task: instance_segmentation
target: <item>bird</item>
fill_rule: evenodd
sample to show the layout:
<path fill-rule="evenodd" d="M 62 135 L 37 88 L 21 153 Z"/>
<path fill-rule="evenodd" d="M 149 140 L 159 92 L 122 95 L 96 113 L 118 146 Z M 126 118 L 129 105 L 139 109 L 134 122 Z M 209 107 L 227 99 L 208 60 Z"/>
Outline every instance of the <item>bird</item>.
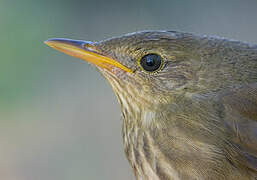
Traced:
<path fill-rule="evenodd" d="M 44 42 L 51 47 L 67 54 L 86 61 L 95 66 L 102 75 L 106 78 L 113 90 L 119 102 L 123 121 L 122 132 L 124 151 L 134 173 L 136 179 L 141 180 L 257 180 L 257 45 L 249 43 L 220 37 L 202 35 L 177 31 L 152 31 L 148 30 L 131 33 L 96 42 L 58 38 L 50 39 Z"/>

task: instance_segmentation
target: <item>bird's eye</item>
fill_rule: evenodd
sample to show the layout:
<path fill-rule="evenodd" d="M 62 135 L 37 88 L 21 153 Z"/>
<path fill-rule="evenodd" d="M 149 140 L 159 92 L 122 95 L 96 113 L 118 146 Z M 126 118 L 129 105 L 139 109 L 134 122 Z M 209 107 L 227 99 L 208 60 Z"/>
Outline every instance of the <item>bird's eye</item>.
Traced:
<path fill-rule="evenodd" d="M 162 57 L 156 54 L 148 54 L 144 56 L 143 56 L 140 60 L 139 62 L 142 69 L 148 72 L 154 72 L 158 71 L 162 66 L 163 62 Z"/>

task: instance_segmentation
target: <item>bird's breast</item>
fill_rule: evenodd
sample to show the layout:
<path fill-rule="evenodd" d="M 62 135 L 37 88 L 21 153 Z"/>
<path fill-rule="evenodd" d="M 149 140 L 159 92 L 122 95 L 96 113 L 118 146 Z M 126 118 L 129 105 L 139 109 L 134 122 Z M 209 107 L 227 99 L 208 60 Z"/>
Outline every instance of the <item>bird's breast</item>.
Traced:
<path fill-rule="evenodd" d="M 178 174 L 169 162 L 167 162 L 165 157 L 160 150 L 154 143 L 154 139 L 148 131 L 135 126 L 130 125 L 129 127 L 124 122 L 123 127 L 123 138 L 126 156 L 132 168 L 137 179 L 148 180 L 146 179 L 153 180 L 158 180 L 165 179 L 170 180 L 168 179 L 178 180 Z"/>

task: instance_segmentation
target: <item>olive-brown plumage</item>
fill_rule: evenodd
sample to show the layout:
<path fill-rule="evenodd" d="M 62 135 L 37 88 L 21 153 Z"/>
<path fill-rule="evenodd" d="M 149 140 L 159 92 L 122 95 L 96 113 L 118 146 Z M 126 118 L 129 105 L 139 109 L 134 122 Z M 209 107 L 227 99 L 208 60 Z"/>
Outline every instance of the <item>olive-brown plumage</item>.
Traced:
<path fill-rule="evenodd" d="M 130 34 L 91 44 L 89 50 L 87 42 L 82 43 L 81 49 L 93 51 L 102 56 L 110 58 L 121 64 L 123 68 L 118 68 L 112 61 L 108 68 L 97 65 L 100 71 L 110 83 L 120 103 L 123 117 L 123 137 L 126 155 L 132 167 L 137 179 L 175 179 L 187 180 L 195 179 L 199 180 L 203 179 L 216 180 L 228 179 L 235 180 L 252 180 L 257 179 L 257 46 L 235 41 L 213 37 L 200 36 L 172 31 L 150 31 Z"/>

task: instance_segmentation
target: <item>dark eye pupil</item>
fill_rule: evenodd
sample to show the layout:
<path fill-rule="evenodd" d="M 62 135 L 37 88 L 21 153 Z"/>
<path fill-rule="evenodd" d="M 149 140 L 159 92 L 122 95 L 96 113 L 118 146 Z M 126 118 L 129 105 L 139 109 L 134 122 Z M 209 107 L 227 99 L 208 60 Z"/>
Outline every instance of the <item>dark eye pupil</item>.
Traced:
<path fill-rule="evenodd" d="M 144 70 L 147 71 L 152 72 L 157 70 L 161 67 L 162 61 L 161 57 L 159 55 L 155 54 L 149 54 L 144 56 L 143 56 L 140 62 L 141 65 Z"/>
<path fill-rule="evenodd" d="M 149 66 L 154 66 L 155 62 L 153 58 L 151 57 L 147 57 L 146 60 L 146 64 Z"/>

